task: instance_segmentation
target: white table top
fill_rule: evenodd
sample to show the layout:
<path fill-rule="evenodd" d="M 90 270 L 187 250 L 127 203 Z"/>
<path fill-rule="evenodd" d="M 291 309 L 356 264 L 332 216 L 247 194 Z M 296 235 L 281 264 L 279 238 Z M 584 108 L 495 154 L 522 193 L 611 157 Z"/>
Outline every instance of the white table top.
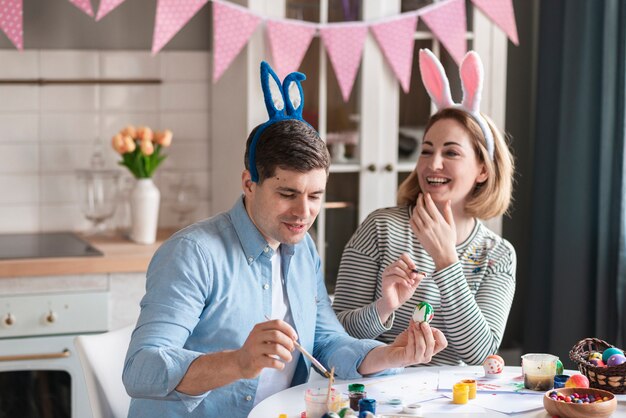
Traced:
<path fill-rule="evenodd" d="M 523 400 L 537 405 L 537 409 L 510 415 L 485 408 L 476 404 L 477 400 L 471 400 L 465 405 L 453 405 L 450 398 L 442 397 L 421 402 L 424 418 L 441 418 L 445 417 L 454 418 L 500 418 L 504 417 L 525 418 L 546 418 L 551 416 L 543 409 L 542 391 L 536 394 L 505 394 L 489 395 L 483 394 L 483 399 L 487 396 L 497 396 L 502 403 L 513 402 L 517 399 Z M 409 392 L 420 394 L 408 396 L 419 396 L 430 393 L 438 395 L 452 393 L 448 391 L 434 391 L 430 389 L 437 387 L 437 377 L 440 371 L 467 372 L 469 378 L 478 373 L 482 373 L 482 367 L 478 366 L 461 367 L 447 366 L 425 367 L 407 368 L 403 374 L 396 376 L 389 376 L 347 381 L 336 380 L 335 385 L 340 391 L 344 392 L 342 385 L 350 383 L 363 383 L 368 391 L 368 386 L 378 393 L 385 392 L 385 387 L 400 391 L 406 388 Z M 313 379 L 307 383 L 287 389 L 272 396 L 259 403 L 251 412 L 247 418 L 276 418 L 281 414 L 287 414 L 288 418 L 300 418 L 300 414 L 305 410 L 304 393 L 307 388 L 325 387 L 327 380 Z M 618 405 L 613 417 L 626 417 L 626 395 L 617 395 Z M 516 373 L 521 376 L 521 367 L 506 366 L 505 373 Z M 377 413 L 388 413 L 390 406 L 386 405 L 381 408 L 381 400 L 377 399 L 378 404 Z M 567 370 L 566 374 L 578 374 L 578 372 Z M 410 403 L 414 401 L 402 399 Z"/>

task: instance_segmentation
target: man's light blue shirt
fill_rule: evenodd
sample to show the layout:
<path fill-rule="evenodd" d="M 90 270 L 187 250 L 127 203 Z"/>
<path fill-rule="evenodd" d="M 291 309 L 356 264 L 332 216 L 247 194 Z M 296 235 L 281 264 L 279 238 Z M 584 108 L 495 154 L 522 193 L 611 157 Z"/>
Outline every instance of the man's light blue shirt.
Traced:
<path fill-rule="evenodd" d="M 141 313 L 128 350 L 123 375 L 124 386 L 132 398 L 129 418 L 182 417 L 247 417 L 253 405 L 259 378 L 240 380 L 198 396 L 186 395 L 175 390 L 193 360 L 203 354 L 240 348 L 255 325 L 265 321 L 265 316 L 271 316 L 272 296 L 271 248 L 248 216 L 243 203 L 243 198 L 239 198 L 231 210 L 191 226 L 177 233 L 160 247 L 151 261 L 147 274 L 146 293 L 141 302 Z M 336 376 L 343 379 L 359 379 L 358 366 L 370 350 L 384 344 L 371 340 L 358 340 L 348 336 L 336 318 L 324 284 L 320 260 L 309 234 L 296 245 L 280 244 L 285 285 L 299 342 L 329 369 L 335 367 Z M 306 382 L 310 368 L 310 361 L 300 355 L 292 386 Z"/>

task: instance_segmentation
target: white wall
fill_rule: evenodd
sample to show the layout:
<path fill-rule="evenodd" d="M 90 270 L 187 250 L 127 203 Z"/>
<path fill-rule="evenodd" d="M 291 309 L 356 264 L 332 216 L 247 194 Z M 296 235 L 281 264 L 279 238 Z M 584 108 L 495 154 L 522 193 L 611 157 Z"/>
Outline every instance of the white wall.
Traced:
<path fill-rule="evenodd" d="M 22 52 L 0 49 L 0 79 L 121 78 L 162 78 L 162 84 L 140 85 L 104 85 L 100 84 L 46 85 L 0 84 L 0 233 L 66 230 L 84 230 L 88 225 L 78 208 L 75 170 L 88 167 L 96 138 L 101 139 L 108 166 L 119 170 L 129 178 L 128 170 L 115 164 L 119 157 L 110 147 L 110 137 L 127 124 L 149 125 L 154 129 L 172 128 L 175 141 L 165 153 L 169 156 L 158 170 L 155 179 L 162 193 L 160 226 L 176 225 L 176 217 L 171 208 L 173 193 L 172 187 L 181 173 L 189 173 L 199 187 L 198 206 L 192 218 L 199 219 L 209 216 L 210 198 L 210 152 L 211 110 L 210 53 L 205 51 L 162 52 L 153 58 L 148 52 L 134 51 L 57 50 L 29 50 Z"/>

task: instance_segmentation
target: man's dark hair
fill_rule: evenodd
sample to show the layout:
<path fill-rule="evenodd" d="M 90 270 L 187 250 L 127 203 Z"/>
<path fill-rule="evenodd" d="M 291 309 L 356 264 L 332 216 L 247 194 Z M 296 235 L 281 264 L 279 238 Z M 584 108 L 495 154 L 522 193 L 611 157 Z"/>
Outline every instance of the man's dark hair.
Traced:
<path fill-rule="evenodd" d="M 255 161 L 260 184 L 266 179 L 274 176 L 276 168 L 296 171 L 304 173 L 316 169 L 324 169 L 327 173 L 330 165 L 330 157 L 326 146 L 314 129 L 305 122 L 293 119 L 288 119 L 269 125 L 261 134 L 256 145 Z M 247 140 L 244 161 L 245 168 L 249 171 L 249 150 L 251 142 L 260 125 L 253 129 Z"/>

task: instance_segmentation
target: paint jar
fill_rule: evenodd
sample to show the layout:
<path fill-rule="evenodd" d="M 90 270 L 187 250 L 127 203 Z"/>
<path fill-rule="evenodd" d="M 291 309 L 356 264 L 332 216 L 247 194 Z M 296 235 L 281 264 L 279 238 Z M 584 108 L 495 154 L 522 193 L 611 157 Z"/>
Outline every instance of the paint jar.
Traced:
<path fill-rule="evenodd" d="M 475 399 L 476 397 L 477 388 L 477 384 L 476 380 L 470 379 L 465 379 L 467 380 L 462 380 L 460 383 L 467 385 L 469 389 L 469 393 L 468 398 L 471 399 Z"/>
<path fill-rule="evenodd" d="M 358 403 L 359 417 L 365 416 L 365 412 L 370 412 L 373 414 L 377 413 L 376 412 L 376 401 L 375 399 L 367 398 L 362 398 L 364 399 L 360 399 Z"/>
<path fill-rule="evenodd" d="M 355 411 L 359 411 L 359 400 L 360 400 L 366 397 L 365 387 L 363 384 L 355 383 L 348 386 L 349 398 L 349 405 L 351 409 Z"/>
<path fill-rule="evenodd" d="M 305 401 L 306 417 L 320 417 L 330 411 L 337 413 L 339 404 L 337 394 L 334 388 L 331 389 L 330 396 L 328 393 L 328 388 L 311 388 L 306 390 L 305 395 Z"/>
<path fill-rule="evenodd" d="M 469 394 L 469 386 L 465 384 L 461 383 L 453 384 L 453 397 L 452 402 L 455 404 L 465 404 L 468 402 Z"/>
<path fill-rule="evenodd" d="M 554 389 L 564 388 L 566 382 L 570 377 L 569 375 L 559 374 L 554 377 Z"/>

